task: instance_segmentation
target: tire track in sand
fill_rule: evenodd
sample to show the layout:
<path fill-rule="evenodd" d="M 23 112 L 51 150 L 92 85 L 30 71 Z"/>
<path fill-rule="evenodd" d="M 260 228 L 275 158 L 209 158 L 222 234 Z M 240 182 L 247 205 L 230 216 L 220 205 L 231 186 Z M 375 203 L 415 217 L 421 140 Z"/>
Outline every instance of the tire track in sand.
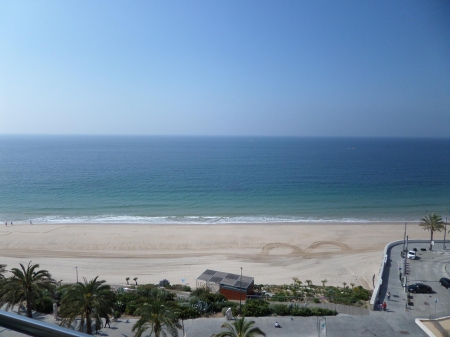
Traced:
<path fill-rule="evenodd" d="M 318 241 L 313 243 L 307 248 L 303 250 L 298 246 L 285 243 L 270 243 L 265 245 L 262 249 L 261 254 L 264 255 L 269 255 L 270 252 L 275 249 L 291 249 L 291 252 L 285 255 L 305 256 L 306 255 L 316 254 L 337 253 L 333 250 L 331 251 L 327 251 L 315 252 L 313 251 L 323 246 L 331 246 L 329 245 L 335 246 L 340 249 L 336 252 L 347 252 L 353 249 L 346 244 L 336 241 Z"/>

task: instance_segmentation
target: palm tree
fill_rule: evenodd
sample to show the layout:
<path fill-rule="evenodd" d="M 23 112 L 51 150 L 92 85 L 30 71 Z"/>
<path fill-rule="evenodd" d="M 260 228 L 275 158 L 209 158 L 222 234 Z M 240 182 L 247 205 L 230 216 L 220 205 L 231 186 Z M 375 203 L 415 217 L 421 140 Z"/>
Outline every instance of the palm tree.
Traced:
<path fill-rule="evenodd" d="M 308 285 L 308 287 L 312 285 L 312 281 L 310 280 L 306 280 L 306 282 Z"/>
<path fill-rule="evenodd" d="M 430 242 L 430 246 L 429 250 L 431 251 L 432 250 L 432 246 L 433 236 L 434 232 L 440 232 L 443 228 L 444 230 L 444 223 L 441 216 L 433 213 L 421 219 L 419 226 L 423 227 L 424 230 L 426 230 L 430 231 L 431 235 Z"/>
<path fill-rule="evenodd" d="M 115 295 L 111 290 L 109 285 L 103 284 L 107 281 L 98 281 L 98 276 L 88 282 L 84 277 L 84 283 L 80 282 L 70 285 L 64 286 L 59 315 L 62 319 L 60 325 L 70 327 L 71 323 L 79 316 L 81 319 L 79 331 L 83 331 L 84 324 L 86 323 L 86 330 L 87 334 L 92 334 L 92 318 L 98 320 L 102 317 L 107 317 L 114 306 Z"/>
<path fill-rule="evenodd" d="M 26 269 L 21 263 L 21 269 L 15 268 L 11 269 L 12 276 L 4 280 L 0 292 L 0 307 L 6 303 L 6 310 L 8 310 L 18 303 L 20 309 L 20 306 L 23 302 L 26 302 L 27 316 L 32 319 L 32 308 L 35 308 L 35 298 L 41 298 L 44 291 L 46 290 L 53 292 L 56 285 L 56 281 L 52 279 L 51 274 L 46 270 L 41 270 L 37 271 L 39 264 L 32 265 L 30 261 Z"/>
<path fill-rule="evenodd" d="M 129 283 L 130 277 L 126 277 L 127 286 Z"/>
<path fill-rule="evenodd" d="M 138 277 L 136 277 L 132 279 L 134 280 L 136 285 L 137 285 L 137 281 Z"/>
<path fill-rule="evenodd" d="M 322 285 L 324 288 L 325 286 L 325 284 L 329 281 L 325 279 L 320 281 L 322 282 Z"/>
<path fill-rule="evenodd" d="M 343 288 L 346 289 L 347 285 L 347 283 L 345 282 L 341 283 L 343 284 Z"/>
<path fill-rule="evenodd" d="M 6 271 L 6 265 L 2 264 L 0 264 L 0 280 L 3 279 L 4 279 L 4 274 Z"/>
<path fill-rule="evenodd" d="M 350 283 L 351 288 L 353 289 L 355 285 L 355 283 Z"/>
<path fill-rule="evenodd" d="M 149 335 L 155 334 L 155 337 L 166 336 L 167 332 L 172 336 L 178 337 L 178 329 L 182 328 L 174 306 L 172 306 L 170 302 L 164 299 L 163 294 L 158 294 L 156 298 L 150 303 L 143 305 L 140 310 L 141 318 L 133 325 L 132 330 L 134 333 L 136 330 L 135 337 L 140 337 L 146 330 L 150 329 Z"/>
<path fill-rule="evenodd" d="M 231 324 L 225 323 L 220 327 L 227 329 L 228 331 L 221 332 L 213 335 L 210 337 L 254 337 L 259 335 L 262 336 L 267 336 L 264 332 L 258 328 L 253 326 L 255 323 L 255 321 L 245 321 L 245 316 L 241 319 L 237 319 Z"/>

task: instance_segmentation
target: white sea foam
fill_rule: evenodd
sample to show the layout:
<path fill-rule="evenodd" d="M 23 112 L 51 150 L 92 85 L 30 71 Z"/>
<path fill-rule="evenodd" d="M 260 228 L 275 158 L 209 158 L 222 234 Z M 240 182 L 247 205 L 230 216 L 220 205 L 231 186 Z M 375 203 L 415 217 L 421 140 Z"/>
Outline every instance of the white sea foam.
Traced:
<path fill-rule="evenodd" d="M 309 217 L 275 216 L 237 216 L 231 217 L 209 216 L 158 216 L 158 217 L 132 216 L 98 215 L 100 216 L 89 216 L 71 217 L 51 216 L 33 219 L 31 220 L 35 223 L 82 223 L 91 224 L 108 223 L 115 224 L 122 223 L 145 224 L 222 224 L 245 223 L 284 223 L 288 222 L 293 223 L 335 223 L 339 222 L 350 223 L 389 222 L 394 222 L 413 221 L 412 219 L 408 220 L 402 219 L 369 219 L 347 218 L 338 218 L 334 219 L 326 218 L 321 219 Z"/>

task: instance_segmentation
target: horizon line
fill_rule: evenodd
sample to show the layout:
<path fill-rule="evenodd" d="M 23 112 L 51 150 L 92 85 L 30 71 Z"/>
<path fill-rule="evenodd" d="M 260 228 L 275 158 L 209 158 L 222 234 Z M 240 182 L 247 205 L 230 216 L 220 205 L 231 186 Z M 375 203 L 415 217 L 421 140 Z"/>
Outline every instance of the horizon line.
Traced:
<path fill-rule="evenodd" d="M 378 136 L 368 135 L 370 136 L 347 135 L 344 136 L 340 135 L 226 135 L 216 134 L 218 135 L 210 134 L 112 134 L 102 134 L 80 133 L 71 133 L 67 134 L 59 133 L 28 133 L 10 133 L 12 134 L 4 133 L 0 133 L 0 137 L 9 136 L 21 136 L 25 137 L 29 136 L 46 137 L 58 136 L 67 137 L 137 137 L 187 137 L 198 138 L 202 137 L 221 138 L 249 138 L 253 137 L 258 138 L 350 138 L 371 139 L 375 138 L 382 139 L 450 139 L 450 136 Z"/>

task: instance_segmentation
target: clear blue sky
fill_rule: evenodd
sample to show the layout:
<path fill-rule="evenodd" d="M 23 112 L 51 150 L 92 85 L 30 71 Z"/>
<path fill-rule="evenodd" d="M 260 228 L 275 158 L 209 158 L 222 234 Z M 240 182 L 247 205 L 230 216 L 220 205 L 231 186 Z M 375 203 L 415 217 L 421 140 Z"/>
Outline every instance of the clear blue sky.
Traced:
<path fill-rule="evenodd" d="M 272 135 L 305 136 L 450 136 L 450 1 L 299 1 L 38 1 L 2 0 L 0 4 L 0 134 L 131 134 L 166 135 Z"/>

